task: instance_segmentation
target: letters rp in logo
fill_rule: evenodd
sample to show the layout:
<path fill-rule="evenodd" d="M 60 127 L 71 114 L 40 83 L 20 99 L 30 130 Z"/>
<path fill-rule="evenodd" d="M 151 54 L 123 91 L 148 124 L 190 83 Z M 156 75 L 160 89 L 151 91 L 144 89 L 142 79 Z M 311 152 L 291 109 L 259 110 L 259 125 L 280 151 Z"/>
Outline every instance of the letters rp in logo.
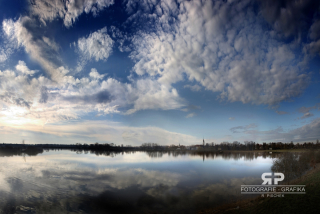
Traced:
<path fill-rule="evenodd" d="M 269 184 L 267 185 L 272 185 L 272 179 L 274 180 L 274 184 L 277 185 L 279 181 L 283 181 L 284 179 L 284 174 L 282 173 L 274 173 L 273 177 L 272 174 L 273 173 L 263 173 L 261 177 L 263 181 L 262 185 Z M 266 178 L 266 176 L 270 176 L 270 178 Z M 275 176 L 280 176 L 280 178 L 278 177 Z"/>

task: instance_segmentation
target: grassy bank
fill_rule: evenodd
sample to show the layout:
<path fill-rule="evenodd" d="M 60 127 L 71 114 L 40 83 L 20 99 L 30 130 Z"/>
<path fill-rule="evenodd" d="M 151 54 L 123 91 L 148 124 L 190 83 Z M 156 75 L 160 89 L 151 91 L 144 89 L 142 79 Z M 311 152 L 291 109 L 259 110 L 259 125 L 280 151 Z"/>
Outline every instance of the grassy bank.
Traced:
<path fill-rule="evenodd" d="M 320 205 L 320 165 L 318 163 L 317 168 L 310 171 L 304 176 L 302 178 L 300 182 L 295 182 L 295 184 L 306 185 L 306 195 L 286 195 L 282 198 L 263 198 L 261 197 L 240 206 L 238 205 L 240 209 L 229 209 L 224 213 L 287 213 L 319 213 Z"/>
<path fill-rule="evenodd" d="M 288 194 L 283 197 L 269 198 L 259 196 L 253 199 L 244 200 L 236 202 L 237 203 L 227 204 L 213 209 L 207 210 L 203 210 L 199 213 L 203 214 L 206 213 L 227 213 L 231 214 L 254 213 L 308 213 L 319 213 L 320 207 L 320 164 L 318 159 L 315 167 L 306 172 L 302 177 L 297 179 L 290 182 L 291 185 L 295 184 L 298 185 L 306 185 L 306 194 L 302 195 L 292 195 Z"/>
<path fill-rule="evenodd" d="M 280 150 L 256 150 L 256 151 L 271 152 L 306 152 L 311 150 L 309 149 L 282 149 Z"/>
<path fill-rule="evenodd" d="M 226 150 L 223 152 L 303 152 L 310 151 L 310 149 L 283 149 L 279 150 Z"/>
<path fill-rule="evenodd" d="M 306 152 L 312 150 L 310 149 L 280 149 L 278 150 L 223 150 L 220 152 L 230 153 L 244 153 L 261 152 L 278 152 L 276 153 L 283 152 L 295 152 L 293 153 L 302 152 Z M 199 149 L 197 150 L 182 150 L 180 151 L 195 152 L 219 152 L 218 150 L 203 149 Z"/>

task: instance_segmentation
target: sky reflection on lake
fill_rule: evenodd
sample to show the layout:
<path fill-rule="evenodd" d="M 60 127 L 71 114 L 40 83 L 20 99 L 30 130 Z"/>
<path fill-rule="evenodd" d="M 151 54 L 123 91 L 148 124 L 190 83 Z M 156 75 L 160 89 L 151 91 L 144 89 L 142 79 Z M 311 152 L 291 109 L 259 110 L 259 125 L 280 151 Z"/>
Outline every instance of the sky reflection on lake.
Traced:
<path fill-rule="evenodd" d="M 62 151 L 52 151 L 44 152 L 35 156 L 14 156 L 8 157 L 0 156 L 0 205 L 3 213 L 135 213 L 146 213 L 153 211 L 160 213 L 166 212 L 193 213 L 198 210 L 212 207 L 241 198 L 240 189 L 240 184 L 261 184 L 261 173 L 270 171 L 272 158 L 267 155 L 261 156 L 257 154 L 240 153 L 222 154 L 187 154 L 179 155 L 179 153 L 169 154 L 148 153 L 142 152 L 118 154 L 109 156 L 79 153 L 72 151 L 64 150 Z"/>

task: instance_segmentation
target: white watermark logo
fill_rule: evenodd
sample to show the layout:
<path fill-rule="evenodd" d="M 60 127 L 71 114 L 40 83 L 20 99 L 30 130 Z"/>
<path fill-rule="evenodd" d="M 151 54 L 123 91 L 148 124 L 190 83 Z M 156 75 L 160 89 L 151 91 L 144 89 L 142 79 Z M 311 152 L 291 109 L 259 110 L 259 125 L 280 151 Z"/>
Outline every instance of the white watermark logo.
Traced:
<path fill-rule="evenodd" d="M 266 193 L 266 197 L 284 197 L 284 194 L 305 194 L 305 185 L 278 185 L 278 182 L 280 182 L 284 180 L 285 176 L 283 173 L 277 172 L 273 173 L 269 172 L 265 172 L 261 176 L 263 183 L 260 185 L 241 185 L 241 194 L 260 194 L 263 198 Z"/>
<path fill-rule="evenodd" d="M 273 173 L 263 173 L 261 177 L 264 182 L 261 184 L 263 185 L 267 184 L 272 185 L 272 177 L 274 181 L 274 184 L 277 185 L 279 181 L 283 181 L 284 179 L 284 174 L 282 173 L 274 173 L 274 177 L 272 174 Z M 275 176 L 280 176 L 280 178 L 275 178 Z M 270 178 L 266 178 L 266 176 L 270 176 Z"/>

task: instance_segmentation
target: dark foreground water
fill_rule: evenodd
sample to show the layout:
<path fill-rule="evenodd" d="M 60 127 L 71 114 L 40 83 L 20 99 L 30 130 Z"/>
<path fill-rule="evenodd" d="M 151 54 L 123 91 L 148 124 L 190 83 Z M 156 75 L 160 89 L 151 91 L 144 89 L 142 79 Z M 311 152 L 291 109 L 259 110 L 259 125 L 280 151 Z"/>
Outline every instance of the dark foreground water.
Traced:
<path fill-rule="evenodd" d="M 272 158 L 269 154 L 255 153 L 225 153 L 221 154 L 209 153 L 195 153 L 191 154 L 150 152 L 120 153 L 109 153 L 101 155 L 64 150 L 62 151 L 47 151 L 33 156 L 4 154 L 0 152 L 0 209 L 2 213 L 135 213 L 194 213 L 199 210 L 210 208 L 245 197 L 240 194 L 240 185 L 245 184 L 261 184 L 261 173 L 269 172 L 272 164 Z"/>

